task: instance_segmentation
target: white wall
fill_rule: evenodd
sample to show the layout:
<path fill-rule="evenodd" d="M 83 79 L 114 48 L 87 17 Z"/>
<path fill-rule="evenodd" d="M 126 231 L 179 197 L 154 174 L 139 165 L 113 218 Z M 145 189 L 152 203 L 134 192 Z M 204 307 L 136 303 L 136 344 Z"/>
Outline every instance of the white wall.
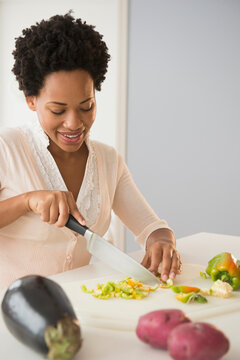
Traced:
<path fill-rule="evenodd" d="M 175 231 L 177 238 L 199 232 L 208 232 L 240 235 L 240 169 L 239 165 L 240 145 L 240 44 L 239 40 L 240 28 L 240 0 L 131 0 L 129 14 L 129 83 L 127 161 L 136 183 L 159 216 L 166 219 Z M 127 234 L 128 250 L 135 249 L 131 236 Z"/>
<path fill-rule="evenodd" d="M 74 11 L 74 17 L 79 17 L 88 23 L 96 26 L 96 30 L 103 34 L 111 56 L 111 60 L 109 64 L 109 70 L 105 81 L 102 86 L 102 91 L 96 93 L 97 101 L 97 115 L 95 123 L 92 129 L 92 138 L 96 139 L 113 146 L 125 157 L 126 90 L 127 32 L 127 0 L 53 0 L 49 1 L 43 0 L 39 1 L 35 0 L 0 0 L 0 77 L 1 81 L 0 92 L 0 126 L 18 126 L 27 121 L 31 121 L 33 114 L 26 106 L 24 96 L 18 89 L 18 85 L 11 71 L 13 64 L 13 58 L 12 53 L 15 41 L 14 38 L 20 36 L 23 28 L 27 28 L 33 24 L 56 14 L 64 14 L 71 9 Z M 114 239 L 122 249 L 124 245 L 123 229 L 115 218 L 114 223 L 115 232 Z"/>

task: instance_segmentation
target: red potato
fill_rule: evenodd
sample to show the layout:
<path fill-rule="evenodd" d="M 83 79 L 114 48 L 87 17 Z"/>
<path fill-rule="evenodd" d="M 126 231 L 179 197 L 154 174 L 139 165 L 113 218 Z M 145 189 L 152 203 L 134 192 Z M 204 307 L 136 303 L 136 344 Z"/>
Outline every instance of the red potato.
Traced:
<path fill-rule="evenodd" d="M 165 309 L 151 312 L 144 315 L 139 318 L 138 323 L 136 330 L 136 333 L 140 340 L 154 347 L 165 349 L 167 348 L 167 340 L 170 333 L 175 327 L 181 324 L 185 323 L 189 323 L 191 320 L 185 315 L 183 311 L 176 309 Z"/>
<path fill-rule="evenodd" d="M 218 360 L 229 350 L 230 344 L 228 339 L 221 330 L 212 325 L 208 323 L 198 322 L 193 323 L 183 324 L 173 330 L 169 336 L 168 341 L 168 349 L 169 353 L 174 360 Z"/>

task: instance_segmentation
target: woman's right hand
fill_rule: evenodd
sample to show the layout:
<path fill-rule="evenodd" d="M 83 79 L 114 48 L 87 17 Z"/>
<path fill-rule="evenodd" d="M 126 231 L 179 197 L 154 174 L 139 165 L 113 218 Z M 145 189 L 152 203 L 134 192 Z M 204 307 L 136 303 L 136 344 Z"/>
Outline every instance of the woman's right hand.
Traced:
<path fill-rule="evenodd" d="M 28 210 L 40 215 L 43 222 L 46 222 L 50 224 L 54 224 L 58 227 L 63 227 L 67 223 L 70 212 L 82 225 L 86 225 L 85 220 L 79 211 L 72 193 L 69 191 L 58 191 L 40 190 L 26 193 L 26 205 Z"/>

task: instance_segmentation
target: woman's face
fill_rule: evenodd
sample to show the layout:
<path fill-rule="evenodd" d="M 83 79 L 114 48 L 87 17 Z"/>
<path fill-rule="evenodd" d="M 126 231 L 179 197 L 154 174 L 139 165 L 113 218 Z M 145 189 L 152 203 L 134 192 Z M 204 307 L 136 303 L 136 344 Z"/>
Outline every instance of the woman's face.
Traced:
<path fill-rule="evenodd" d="M 44 131 L 48 136 L 50 140 L 49 150 L 53 153 L 70 152 L 75 152 L 80 149 L 95 119 L 96 113 L 96 108 L 94 83 L 89 73 L 83 70 L 75 70 L 71 71 L 60 71 L 49 74 L 45 79 L 44 85 L 38 96 L 32 96 L 25 98 L 30 109 L 37 112 L 37 116 Z"/>

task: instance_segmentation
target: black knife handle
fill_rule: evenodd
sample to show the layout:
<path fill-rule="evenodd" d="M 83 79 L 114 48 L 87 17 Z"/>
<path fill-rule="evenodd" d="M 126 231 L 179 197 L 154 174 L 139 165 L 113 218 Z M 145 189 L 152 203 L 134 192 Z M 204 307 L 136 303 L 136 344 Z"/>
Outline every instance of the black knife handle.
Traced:
<path fill-rule="evenodd" d="M 82 235 L 83 237 L 85 233 L 88 228 L 89 227 L 81 225 L 70 213 L 69 218 L 65 226 L 74 231 Z"/>

